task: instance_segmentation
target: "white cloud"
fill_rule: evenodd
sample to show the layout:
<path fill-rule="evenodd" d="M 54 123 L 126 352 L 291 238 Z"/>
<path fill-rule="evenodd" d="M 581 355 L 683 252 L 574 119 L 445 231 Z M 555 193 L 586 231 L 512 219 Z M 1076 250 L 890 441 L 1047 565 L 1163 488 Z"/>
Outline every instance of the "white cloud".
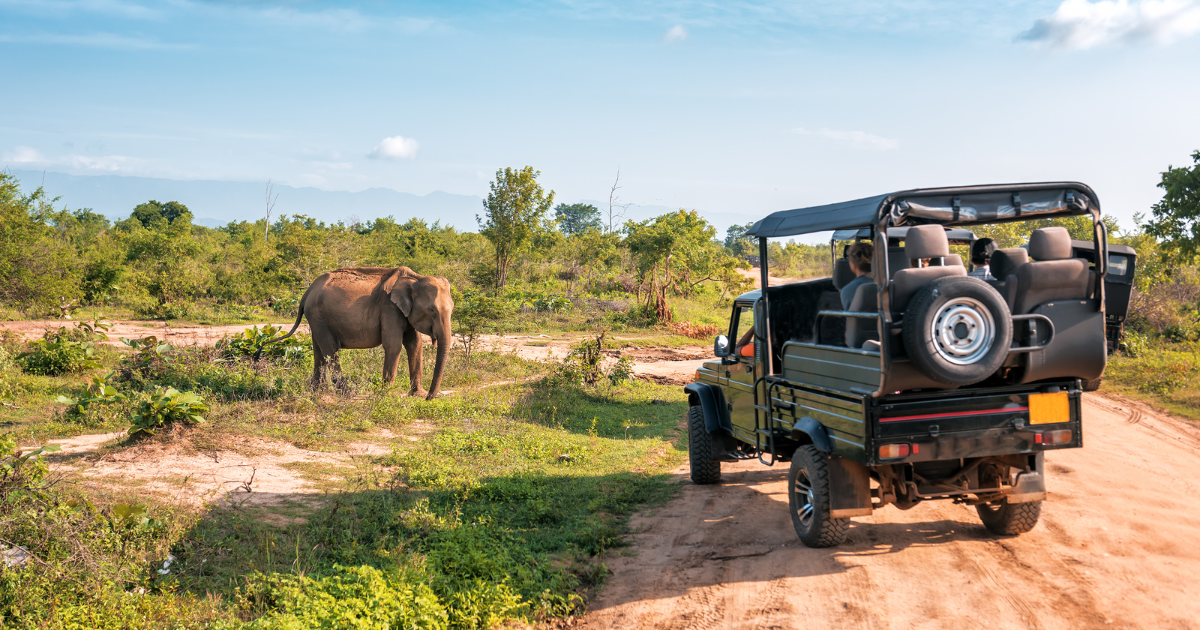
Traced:
<path fill-rule="evenodd" d="M 9 163 L 40 163 L 46 160 L 36 149 L 26 146 L 18 146 L 11 152 L 5 153 L 0 159 Z"/>
<path fill-rule="evenodd" d="M 675 25 L 666 32 L 662 37 L 662 42 L 671 43 L 680 42 L 686 40 L 688 36 L 687 30 L 681 25 Z"/>
<path fill-rule="evenodd" d="M 23 35 L 0 35 L 0 42 L 45 44 L 77 46 L 123 50 L 181 50 L 191 48 L 188 44 L 170 44 L 147 38 L 138 38 L 100 32 L 86 35 L 72 35 L 47 33 Z"/>
<path fill-rule="evenodd" d="M 383 139 L 367 157 L 371 159 L 381 159 L 392 160 L 409 159 L 414 158 L 419 147 L 419 143 L 415 139 L 407 138 L 400 136 L 394 136 Z"/>
<path fill-rule="evenodd" d="M 1125 44 L 1146 41 L 1165 44 L 1200 32 L 1200 0 L 1103 0 L 1096 2 L 1085 0 L 1065 0 L 1052 15 L 1037 20 L 1030 29 L 1018 35 L 1016 39 L 1055 48 L 1082 50 L 1110 44 Z"/>
<path fill-rule="evenodd" d="M 794 128 L 792 132 L 801 135 L 815 136 L 849 144 L 859 147 L 877 150 L 888 150 L 897 148 L 900 144 L 897 140 L 886 138 L 861 131 L 842 131 L 823 128 L 816 130 L 811 130 L 804 128 Z"/>

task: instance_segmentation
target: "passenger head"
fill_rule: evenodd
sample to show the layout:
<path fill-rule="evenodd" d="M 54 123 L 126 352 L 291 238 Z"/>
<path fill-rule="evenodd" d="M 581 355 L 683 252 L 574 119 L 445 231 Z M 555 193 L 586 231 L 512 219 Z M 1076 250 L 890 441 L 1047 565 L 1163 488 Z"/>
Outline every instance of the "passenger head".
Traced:
<path fill-rule="evenodd" d="M 990 265 L 990 260 L 992 255 L 997 249 L 995 242 L 990 238 L 983 238 L 974 242 L 971 247 L 971 254 L 970 256 L 972 264 L 977 266 Z"/>
<path fill-rule="evenodd" d="M 852 267 L 856 270 L 859 275 L 871 273 L 872 268 L 873 246 L 870 242 L 859 241 L 852 244 L 846 251 L 846 258 Z"/>

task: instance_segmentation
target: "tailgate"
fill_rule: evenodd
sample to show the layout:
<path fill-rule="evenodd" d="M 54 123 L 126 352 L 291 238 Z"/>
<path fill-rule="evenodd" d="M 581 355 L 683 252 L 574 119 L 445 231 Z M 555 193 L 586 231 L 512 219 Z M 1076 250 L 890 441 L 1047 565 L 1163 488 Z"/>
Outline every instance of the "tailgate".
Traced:
<path fill-rule="evenodd" d="M 913 394 L 886 400 L 873 408 L 874 437 L 886 442 L 891 438 L 920 436 L 933 437 L 943 434 L 986 431 L 990 433 L 1007 429 L 1017 432 L 1028 432 L 1070 427 L 1081 420 L 1081 391 L 1072 383 L 1070 387 L 1062 386 L 978 391 L 974 392 L 940 392 L 925 395 Z"/>

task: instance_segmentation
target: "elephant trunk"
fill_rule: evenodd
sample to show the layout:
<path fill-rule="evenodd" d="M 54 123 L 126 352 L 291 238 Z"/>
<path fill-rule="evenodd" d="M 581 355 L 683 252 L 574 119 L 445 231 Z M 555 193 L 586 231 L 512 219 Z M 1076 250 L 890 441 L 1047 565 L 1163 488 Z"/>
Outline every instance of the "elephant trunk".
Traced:
<path fill-rule="evenodd" d="M 433 339 L 436 344 L 436 360 L 428 393 L 426 400 L 431 400 L 438 394 L 444 373 L 445 365 L 451 343 L 451 340 L 448 326 L 442 326 L 440 331 L 439 329 Z"/>

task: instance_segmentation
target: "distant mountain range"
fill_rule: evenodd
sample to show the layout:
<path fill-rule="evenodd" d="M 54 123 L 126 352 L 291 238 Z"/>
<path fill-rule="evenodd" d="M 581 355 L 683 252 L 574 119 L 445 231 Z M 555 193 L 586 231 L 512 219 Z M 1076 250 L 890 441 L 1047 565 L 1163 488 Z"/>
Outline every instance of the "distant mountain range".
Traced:
<path fill-rule="evenodd" d="M 109 175 L 82 176 L 53 172 L 18 170 L 8 170 L 20 180 L 22 188 L 27 192 L 43 186 L 50 197 L 61 197 L 60 203 L 72 209 L 89 208 L 114 220 L 127 218 L 135 206 L 148 200 L 181 202 L 192 211 L 195 224 L 218 228 L 232 221 L 253 221 L 263 217 L 265 206 L 265 183 L 206 180 L 177 180 Z M 392 215 L 399 223 L 418 216 L 430 223 L 438 221 L 464 231 L 477 231 L 476 214 L 483 214 L 482 197 L 436 191 L 422 196 L 386 188 L 373 188 L 357 192 L 335 191 L 274 185 L 278 198 L 271 220 L 281 215 L 304 215 L 328 223 L 357 219 L 364 222 Z M 716 226 L 720 237 L 730 225 L 747 223 L 758 218 L 728 213 L 707 213 L 701 210 L 701 214 Z M 632 205 L 625 214 L 627 219 L 642 220 L 676 210 L 664 206 Z M 606 204 L 592 200 L 583 200 L 603 209 Z"/>

